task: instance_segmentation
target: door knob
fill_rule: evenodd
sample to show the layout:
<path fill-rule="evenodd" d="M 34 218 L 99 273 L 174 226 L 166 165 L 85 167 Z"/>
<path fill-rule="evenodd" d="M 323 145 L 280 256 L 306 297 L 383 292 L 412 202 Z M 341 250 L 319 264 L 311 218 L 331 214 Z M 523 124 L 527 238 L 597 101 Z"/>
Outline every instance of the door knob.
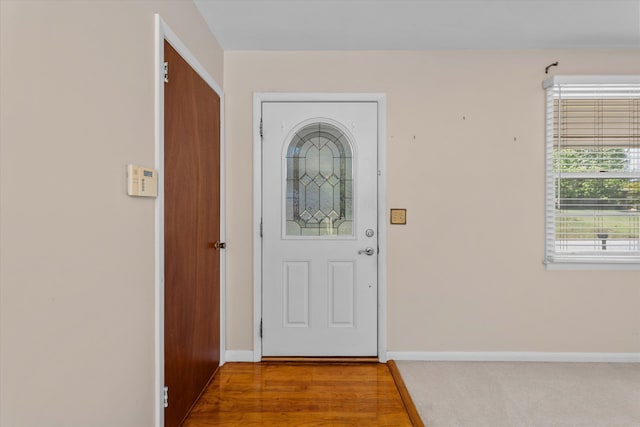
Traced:
<path fill-rule="evenodd" d="M 220 242 L 219 240 L 213 243 L 209 243 L 209 248 L 212 248 L 216 250 L 225 249 L 226 247 L 226 243 L 224 242 Z"/>
<path fill-rule="evenodd" d="M 374 254 L 375 251 L 373 247 L 368 247 L 364 249 L 358 251 L 358 254 L 365 254 L 370 256 Z"/>

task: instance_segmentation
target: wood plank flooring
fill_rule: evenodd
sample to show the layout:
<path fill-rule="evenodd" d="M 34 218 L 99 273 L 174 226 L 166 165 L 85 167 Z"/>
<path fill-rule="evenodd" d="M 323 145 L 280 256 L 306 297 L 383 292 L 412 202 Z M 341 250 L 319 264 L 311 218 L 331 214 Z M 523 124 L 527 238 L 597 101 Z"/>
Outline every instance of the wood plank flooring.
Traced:
<path fill-rule="evenodd" d="M 183 427 L 230 426 L 408 426 L 412 425 L 387 365 L 378 363 L 264 363 L 227 363 L 220 368 L 185 422 Z"/>

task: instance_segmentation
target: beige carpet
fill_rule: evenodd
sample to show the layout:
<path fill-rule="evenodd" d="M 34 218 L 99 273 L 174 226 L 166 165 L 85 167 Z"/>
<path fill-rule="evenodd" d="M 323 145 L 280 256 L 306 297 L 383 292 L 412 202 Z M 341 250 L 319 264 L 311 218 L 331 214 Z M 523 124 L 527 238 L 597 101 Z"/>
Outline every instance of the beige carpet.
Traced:
<path fill-rule="evenodd" d="M 640 427 L 640 364 L 603 363 L 443 362 L 428 362 L 396 361 L 397 365 L 420 415 L 427 427 L 605 427 Z"/>

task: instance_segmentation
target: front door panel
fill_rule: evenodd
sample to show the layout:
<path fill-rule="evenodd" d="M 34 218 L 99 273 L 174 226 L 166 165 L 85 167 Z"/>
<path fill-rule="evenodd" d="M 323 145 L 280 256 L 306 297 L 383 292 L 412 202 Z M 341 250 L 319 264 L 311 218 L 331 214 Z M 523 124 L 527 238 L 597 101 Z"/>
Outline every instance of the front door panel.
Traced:
<path fill-rule="evenodd" d="M 377 350 L 377 102 L 263 102 L 262 107 L 263 129 L 263 308 L 263 356 L 376 356 Z"/>

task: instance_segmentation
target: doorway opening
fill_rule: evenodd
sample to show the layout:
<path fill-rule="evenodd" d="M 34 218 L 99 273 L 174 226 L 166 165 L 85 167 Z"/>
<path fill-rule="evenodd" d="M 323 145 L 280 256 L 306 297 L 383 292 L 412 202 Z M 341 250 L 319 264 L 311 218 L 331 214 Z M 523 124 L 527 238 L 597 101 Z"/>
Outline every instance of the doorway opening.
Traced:
<path fill-rule="evenodd" d="M 385 206 L 386 104 L 385 94 L 339 94 L 257 93 L 254 97 L 254 362 L 273 356 L 338 357 L 377 356 L 379 361 L 386 362 L 386 210 Z"/>
<path fill-rule="evenodd" d="M 155 298 L 155 389 L 157 393 L 155 400 L 155 426 L 160 427 L 165 426 L 165 409 L 167 405 L 166 380 L 165 373 L 166 369 L 165 338 L 166 334 L 165 301 L 165 273 L 166 269 L 165 256 L 166 229 L 165 176 L 165 84 L 165 43 L 169 44 L 185 64 L 194 79 L 201 80 L 201 87 L 215 93 L 212 97 L 217 98 L 212 120 L 219 123 L 214 131 L 219 137 L 219 150 L 213 149 L 218 155 L 220 169 L 218 174 L 219 186 L 219 229 L 208 233 L 215 237 L 215 231 L 219 232 L 217 242 L 204 242 L 210 250 L 221 248 L 219 241 L 225 241 L 224 192 L 224 151 L 223 113 L 224 109 L 224 96 L 222 90 L 189 50 L 157 13 L 155 19 L 156 40 L 155 38 L 155 140 L 156 158 L 155 165 L 160 178 L 156 203 L 156 242 L 155 247 L 156 263 Z M 219 251 L 219 290 L 216 291 L 219 303 L 219 313 L 211 313 L 210 316 L 219 317 L 219 326 L 214 326 L 214 331 L 219 333 L 219 365 L 224 365 L 226 344 L 225 335 L 225 251 Z M 214 159 L 217 155 L 209 150 L 205 157 Z M 169 390 L 169 402 L 171 399 L 171 390 Z M 206 164 L 200 166 L 206 169 Z M 218 243 L 218 248 L 214 246 Z"/>

